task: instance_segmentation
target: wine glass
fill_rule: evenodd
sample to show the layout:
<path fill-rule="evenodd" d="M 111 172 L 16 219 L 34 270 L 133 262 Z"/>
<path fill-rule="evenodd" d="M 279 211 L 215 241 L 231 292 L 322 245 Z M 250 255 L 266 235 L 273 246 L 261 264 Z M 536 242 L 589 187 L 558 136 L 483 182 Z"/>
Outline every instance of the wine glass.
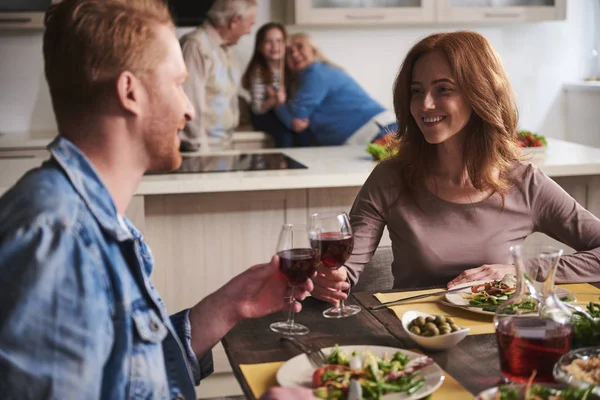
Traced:
<path fill-rule="evenodd" d="M 276 250 L 280 264 L 280 270 L 287 278 L 291 287 L 291 293 L 289 299 L 289 309 L 287 321 L 272 323 L 269 328 L 278 333 L 286 335 L 303 335 L 309 333 L 309 329 L 305 326 L 294 322 L 295 312 L 293 311 L 295 287 L 302 284 L 314 274 L 318 265 L 319 259 L 319 251 L 318 243 L 311 243 L 309 239 L 307 225 L 284 224 L 281 229 Z"/>
<path fill-rule="evenodd" d="M 338 269 L 346 262 L 352 252 L 354 244 L 354 238 L 348 215 L 344 212 L 329 212 L 325 213 L 315 213 L 310 218 L 310 229 L 311 243 L 320 249 L 320 261 L 324 266 L 333 270 Z M 357 305 L 345 305 L 343 300 L 340 300 L 337 307 L 333 307 L 324 311 L 323 315 L 328 318 L 342 318 L 357 314 L 362 309 Z"/>

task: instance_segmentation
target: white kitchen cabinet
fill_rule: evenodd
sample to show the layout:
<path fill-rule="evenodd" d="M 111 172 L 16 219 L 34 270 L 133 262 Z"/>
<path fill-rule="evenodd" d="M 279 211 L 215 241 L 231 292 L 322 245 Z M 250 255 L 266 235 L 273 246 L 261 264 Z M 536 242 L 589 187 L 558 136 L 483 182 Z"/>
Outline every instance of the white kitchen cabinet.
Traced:
<path fill-rule="evenodd" d="M 432 23 L 435 17 L 435 0 L 289 0 L 287 4 L 288 21 L 298 25 L 350 25 L 377 25 Z"/>
<path fill-rule="evenodd" d="M 509 22 L 544 21 L 553 20 L 564 20 L 566 17 L 566 0 L 439 0 L 436 4 L 437 21 L 442 22 L 484 22 L 488 23 Z"/>

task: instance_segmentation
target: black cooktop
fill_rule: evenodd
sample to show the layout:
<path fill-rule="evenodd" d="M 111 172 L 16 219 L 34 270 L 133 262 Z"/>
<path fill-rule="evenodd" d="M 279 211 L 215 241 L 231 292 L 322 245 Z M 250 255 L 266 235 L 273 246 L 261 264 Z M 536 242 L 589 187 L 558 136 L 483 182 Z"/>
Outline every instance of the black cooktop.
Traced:
<path fill-rule="evenodd" d="M 282 153 L 253 154 L 249 153 L 247 154 L 221 155 L 184 155 L 181 167 L 172 173 L 193 173 L 216 172 L 249 171 L 276 170 L 293 169 L 306 169 L 306 166 Z"/>

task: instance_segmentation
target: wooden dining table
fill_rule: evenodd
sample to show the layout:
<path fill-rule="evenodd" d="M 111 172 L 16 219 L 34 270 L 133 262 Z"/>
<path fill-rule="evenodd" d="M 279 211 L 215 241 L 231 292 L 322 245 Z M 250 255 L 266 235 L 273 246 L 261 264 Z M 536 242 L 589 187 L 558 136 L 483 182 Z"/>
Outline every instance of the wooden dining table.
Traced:
<path fill-rule="evenodd" d="M 309 327 L 310 334 L 298 337 L 304 343 L 314 348 L 330 347 L 336 344 L 343 345 L 363 345 L 396 347 L 409 350 L 417 349 L 430 357 L 448 374 L 474 395 L 501 382 L 501 378 L 497 344 L 494 334 L 469 335 L 454 347 L 443 351 L 429 351 L 422 349 L 408 337 L 395 313 L 388 308 L 370 311 L 369 307 L 380 303 L 371 292 L 360 292 L 351 294 L 348 302 L 358 304 L 363 308 L 361 312 L 351 317 L 335 319 L 324 318 L 322 313 L 329 305 L 310 297 L 303 301 L 303 310 L 295 316 L 297 322 Z M 287 316 L 283 311 L 261 318 L 241 322 L 224 337 L 222 342 L 236 378 L 248 400 L 256 398 L 240 368 L 240 364 L 254 364 L 288 360 L 302 352 L 268 328 L 271 323 L 285 320 Z M 595 287 L 600 287 L 600 283 L 593 283 Z M 494 317 L 489 316 L 490 324 Z"/>

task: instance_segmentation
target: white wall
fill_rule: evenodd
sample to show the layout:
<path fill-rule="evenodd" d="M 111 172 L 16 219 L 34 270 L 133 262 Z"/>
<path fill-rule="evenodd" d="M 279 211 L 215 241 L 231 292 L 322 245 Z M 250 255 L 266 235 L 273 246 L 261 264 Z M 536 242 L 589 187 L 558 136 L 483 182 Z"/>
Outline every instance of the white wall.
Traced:
<path fill-rule="evenodd" d="M 327 56 L 342 66 L 376 99 L 388 107 L 392 106 L 392 84 L 402 59 L 412 44 L 429 33 L 444 30 L 469 29 L 480 32 L 492 42 L 505 64 L 518 97 L 522 128 L 538 131 L 552 137 L 565 138 L 565 96 L 561 88 L 563 83 L 583 79 L 588 68 L 586 64 L 592 45 L 592 0 L 568 0 L 568 16 L 566 21 L 524 24 L 515 24 L 488 26 L 480 25 L 455 25 L 416 27 L 308 29 Z M 52 131 L 56 129 L 43 72 L 41 49 L 42 32 L 0 32 L 0 133 L 30 132 L 30 136 L 42 136 L 41 131 Z M 252 52 L 254 36 L 246 36 L 235 49 L 241 61 L 246 63 Z M 263 23 L 271 20 L 271 0 L 260 0 L 259 14 L 255 30 Z M 294 32 L 302 29 L 296 27 L 289 27 Z"/>

